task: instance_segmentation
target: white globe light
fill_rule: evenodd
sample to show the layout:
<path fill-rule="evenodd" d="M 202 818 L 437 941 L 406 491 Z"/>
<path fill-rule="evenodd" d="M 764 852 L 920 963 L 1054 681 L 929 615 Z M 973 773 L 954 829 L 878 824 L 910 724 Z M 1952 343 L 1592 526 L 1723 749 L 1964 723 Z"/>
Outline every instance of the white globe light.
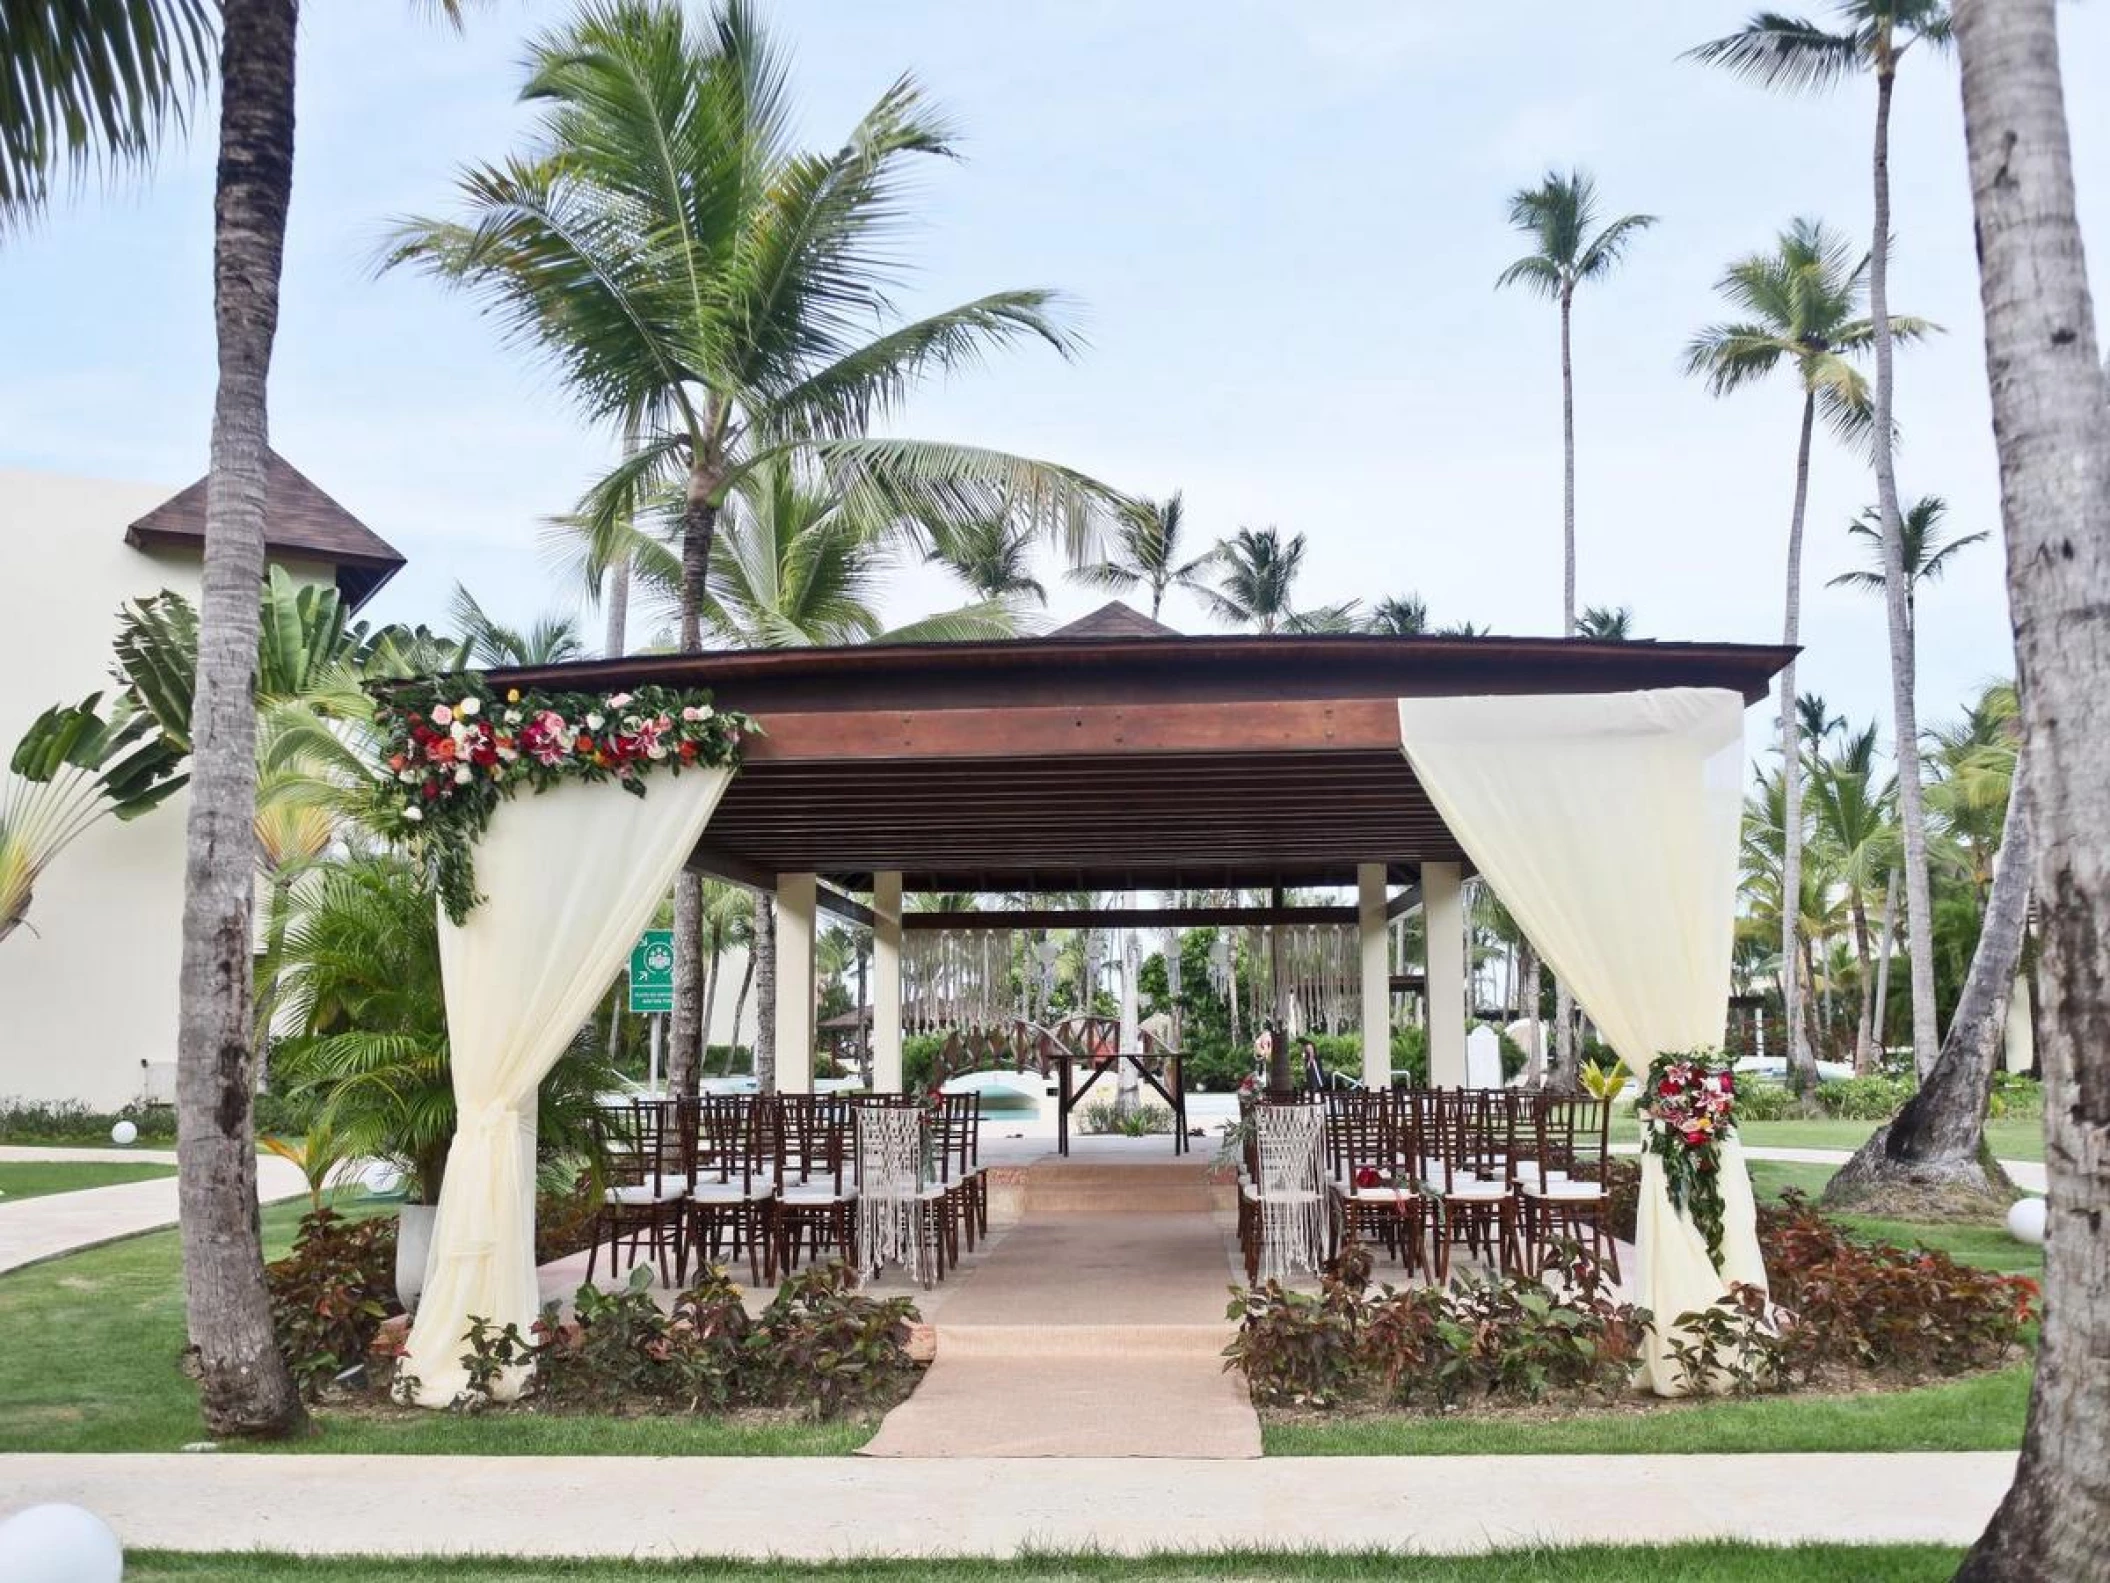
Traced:
<path fill-rule="evenodd" d="M 2042 1246 L 2046 1241 L 2048 1208 L 2046 1198 L 2032 1196 L 2019 1199 L 2009 1210 L 2006 1222 L 2010 1234 L 2020 1242 Z"/>
<path fill-rule="evenodd" d="M 0 1575 L 15 1583 L 120 1583 L 124 1569 L 122 1547 L 111 1528 L 90 1511 L 72 1504 L 46 1504 L 29 1507 L 0 1522 Z"/>
<path fill-rule="evenodd" d="M 121 1120 L 113 1125 L 110 1136 L 114 1144 L 128 1146 L 135 1142 L 138 1136 L 138 1129 L 131 1120 Z"/>

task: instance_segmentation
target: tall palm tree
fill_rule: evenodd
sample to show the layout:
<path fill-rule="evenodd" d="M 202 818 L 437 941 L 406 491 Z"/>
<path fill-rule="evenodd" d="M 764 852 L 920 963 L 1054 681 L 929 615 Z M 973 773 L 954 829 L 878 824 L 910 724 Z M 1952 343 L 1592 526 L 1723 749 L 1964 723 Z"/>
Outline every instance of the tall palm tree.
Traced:
<path fill-rule="evenodd" d="M 2000 461 L 2006 558 L 2035 837 L 2032 883 L 2045 900 L 2040 967 L 2051 1237 L 2046 1246 L 2045 1321 L 2015 1483 L 1957 1574 L 1969 1583 L 2084 1575 L 2099 1562 L 2110 1502 L 2090 1428 L 2110 1419 L 2110 1308 L 2097 1218 L 2110 1193 L 2110 977 L 2110 797 L 2110 632 L 2101 615 L 2110 605 L 2110 388 L 2090 294 L 2060 67 L 2054 0 L 1973 0 L 1958 10 L 1956 31 L 1994 430 Z"/>
<path fill-rule="evenodd" d="M 42 0 L 12 0 L 0 9 L 0 230 L 31 219 L 47 205 L 53 178 L 98 162 L 113 168 L 146 165 L 166 129 L 181 122 L 212 67 L 214 6 L 207 0 L 75 0 L 59 5 Z"/>
<path fill-rule="evenodd" d="M 1812 219 L 1797 219 L 1780 237 L 1773 252 L 1752 255 L 1731 265 L 1717 288 L 1743 318 L 1708 326 L 1688 344 L 1686 371 L 1705 379 L 1714 395 L 1727 395 L 1784 367 L 1795 371 L 1802 399 L 1787 549 L 1784 643 L 1793 648 L 1799 641 L 1802 546 L 1814 425 L 1820 411 L 1841 435 L 1860 439 L 1871 421 L 1866 379 L 1852 361 L 1873 342 L 1873 325 L 1861 313 L 1868 266 L 1843 238 Z M 1797 748 L 1795 666 L 1792 656 L 1781 674 L 1779 723 L 1785 803 L 1784 894 L 1799 892 L 1803 833 L 1800 754 Z M 1791 1077 L 1801 1089 L 1815 1082 L 1814 1053 L 1803 1044 L 1793 973 L 1783 975 Z M 1796 910 L 1782 908 L 1784 961 L 1797 960 Z M 1894 319 L 1893 333 L 1909 339 L 1929 333 L 1924 320 Z"/>
<path fill-rule="evenodd" d="M 1242 528 L 1231 538 L 1220 542 L 1214 556 L 1219 583 L 1202 591 L 1212 613 L 1225 622 L 1271 634 L 1283 629 L 1294 619 L 1292 596 L 1306 546 L 1305 535 L 1298 533 L 1285 538 L 1277 527 L 1261 529 Z"/>
<path fill-rule="evenodd" d="M 1873 76 L 1876 89 L 1872 162 L 1873 224 L 1867 271 L 1868 307 L 1875 372 L 1870 433 L 1877 489 L 1890 650 L 1895 742 L 1911 745 L 1919 739 L 1914 691 L 1916 678 L 1895 460 L 1893 348 L 1897 339 L 1887 293 L 1892 224 L 1889 166 L 1890 121 L 1897 71 L 1913 48 L 1946 49 L 1953 32 L 1948 0 L 1833 0 L 1834 28 L 1797 18 L 1761 12 L 1742 30 L 1689 51 L 1693 59 L 1718 65 L 1769 88 L 1820 92 L 1863 72 Z M 1938 1043 L 1932 910 L 1921 781 L 1916 756 L 1903 755 L 1900 762 L 1899 803 L 1904 840 L 1905 899 L 1912 986 L 1913 1041 L 1916 1066 L 1924 1074 L 1936 1056 Z"/>
<path fill-rule="evenodd" d="M 1068 356 L 1077 348 L 1053 291 L 1004 290 L 904 323 L 890 302 L 908 272 L 894 239 L 910 204 L 914 166 L 953 153 L 951 130 L 909 76 L 899 77 L 829 154 L 795 147 L 785 64 L 747 0 L 721 0 L 701 24 L 668 0 L 606 0 L 532 44 L 523 98 L 541 111 L 537 132 L 523 156 L 466 169 L 458 183 L 464 218 L 403 220 L 383 253 L 383 267 L 409 262 L 480 294 L 550 359 L 591 416 L 635 434 L 626 456 L 587 497 L 583 514 L 601 524 L 629 520 L 652 490 L 672 485 L 680 497 L 680 647 L 700 649 L 719 518 L 744 475 L 774 460 L 827 471 L 867 509 L 923 522 L 953 521 L 1005 507 L 1061 541 L 1075 559 L 1087 551 L 1104 491 L 1070 470 L 976 447 L 870 435 L 926 377 L 1032 340 Z M 700 877 L 687 872 L 676 881 L 674 1045 L 698 1040 Z"/>
<path fill-rule="evenodd" d="M 1599 226 L 1595 183 L 1588 174 L 1578 169 L 1567 172 L 1549 171 L 1538 185 L 1518 190 L 1509 201 L 1509 223 L 1532 240 L 1532 250 L 1511 263 L 1497 278 L 1497 288 L 1519 284 L 1556 303 L 1559 308 L 1564 452 L 1563 543 L 1564 554 L 1563 633 L 1572 635 L 1577 630 L 1576 587 L 1574 406 L 1571 329 L 1574 294 L 1580 285 L 1610 276 L 1634 238 L 1656 221 L 1653 215 L 1629 214 Z"/>
<path fill-rule="evenodd" d="M 1811 784 L 1816 839 L 1827 849 L 1828 866 L 1845 889 L 1859 974 L 1860 1006 L 1855 1030 L 1854 1061 L 1856 1072 L 1870 1072 L 1875 1065 L 1873 937 L 1869 920 L 1869 899 L 1881 894 L 1899 854 L 1894 813 L 1896 784 L 1879 780 L 1875 768 L 1877 730 L 1873 723 L 1848 737 L 1836 753 L 1813 761 Z"/>
<path fill-rule="evenodd" d="M 1101 561 L 1076 568 L 1070 574 L 1074 581 L 1116 592 L 1147 586 L 1151 594 L 1150 618 L 1159 620 L 1165 595 L 1174 587 L 1202 593 L 1207 572 L 1216 554 L 1215 550 L 1181 561 L 1180 542 L 1184 526 L 1183 493 L 1178 490 L 1163 500 L 1137 499 L 1122 503 L 1110 527 L 1108 553 Z"/>
<path fill-rule="evenodd" d="M 1986 530 L 1947 540 L 1943 523 L 1948 510 L 1946 502 L 1938 496 L 1923 496 L 1904 512 L 1901 522 L 1901 560 L 1905 583 L 1907 639 L 1916 645 L 1916 598 L 1920 585 L 1940 580 L 1955 554 L 1990 537 Z M 1827 585 L 1881 593 L 1888 588 L 1880 506 L 1867 508 L 1848 528 L 1848 533 L 1868 543 L 1874 554 L 1875 568 L 1851 570 L 1831 578 Z"/>

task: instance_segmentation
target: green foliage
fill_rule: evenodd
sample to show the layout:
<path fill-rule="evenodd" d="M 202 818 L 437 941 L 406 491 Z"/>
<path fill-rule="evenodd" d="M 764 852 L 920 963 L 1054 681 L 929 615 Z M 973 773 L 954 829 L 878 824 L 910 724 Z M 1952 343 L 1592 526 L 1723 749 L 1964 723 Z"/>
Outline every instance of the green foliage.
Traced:
<path fill-rule="evenodd" d="M 1746 1078 L 1740 1082 L 1737 1099 L 1738 1118 L 1740 1122 L 1780 1121 L 1795 1118 L 1802 1114 L 1800 1100 L 1781 1082 Z"/>
<path fill-rule="evenodd" d="M 1764 1290 L 1742 1283 L 1732 1283 L 1727 1295 L 1705 1309 L 1679 1314 L 1665 1341 L 1683 1392 L 1688 1395 L 1722 1394 L 1749 1395 L 1776 1388 L 1783 1377 L 1785 1349 Z"/>
<path fill-rule="evenodd" d="M 304 1396 L 311 1400 L 340 1372 L 365 1361 L 385 1318 L 399 1310 L 395 1297 L 396 1220 L 391 1215 L 348 1220 L 327 1208 L 316 1208 L 303 1218 L 290 1255 L 266 1265 L 274 1332 L 281 1352 Z"/>
<path fill-rule="evenodd" d="M 552 1301 L 524 1338 L 516 1325 L 498 1328 L 481 1318 L 472 1319 L 463 1361 L 471 1379 L 463 1406 L 494 1409 L 493 1387 L 507 1371 L 530 1364 L 534 1370 L 524 1401 L 549 1409 L 613 1414 L 722 1412 L 740 1406 L 794 1407 L 819 1420 L 891 1405 L 909 1391 L 917 1370 L 906 1349 L 915 1309 L 907 1297 L 876 1299 L 856 1291 L 850 1267 L 837 1261 L 809 1266 L 786 1280 L 760 1318 L 749 1319 L 739 1290 L 720 1268 L 710 1267 L 664 1312 L 652 1296 L 650 1269 L 640 1265 L 625 1286 L 609 1293 L 586 1284 L 577 1289 L 570 1318 Z"/>
<path fill-rule="evenodd" d="M 1644 1148 L 1662 1160 L 1669 1203 L 1700 1231 L 1717 1270 L 1723 1258 L 1724 1210 L 1720 1179 L 1720 1142 L 1733 1134 L 1736 1102 L 1730 1064 L 1713 1050 L 1661 1053 L 1651 1062 L 1637 1108 L 1644 1123 Z"/>
<path fill-rule="evenodd" d="M 1362 1400 L 1428 1412 L 1445 1412 L 1462 1404 L 1592 1400 L 1617 1395 L 1630 1380 L 1650 1315 L 1615 1299 L 1602 1270 L 1581 1248 L 1570 1245 L 1559 1254 L 1553 1287 L 1536 1279 L 1460 1275 L 1448 1287 L 1368 1288 L 1368 1257 L 1351 1242 L 1314 1296 L 1284 1290 L 1277 1281 L 1235 1293 L 1229 1313 L 1240 1329 L 1225 1353 L 1228 1367 L 1242 1371 L 1256 1404 L 1322 1406 Z"/>
<path fill-rule="evenodd" d="M 109 1144 L 111 1128 L 121 1121 L 131 1121 L 138 1130 L 138 1142 L 143 1145 L 173 1142 L 176 1135 L 176 1116 L 173 1106 L 126 1106 L 115 1112 L 96 1111 L 77 1101 L 31 1101 L 12 1099 L 0 1101 L 0 1143 L 39 1142 L 71 1142 Z"/>
<path fill-rule="evenodd" d="M 1820 1082 L 1815 1092 L 1816 1101 L 1826 1114 L 1840 1119 L 1887 1121 L 1895 1115 L 1916 1090 L 1916 1085 L 1903 1079 L 1874 1076 Z"/>
<path fill-rule="evenodd" d="M 1172 1129 L 1172 1114 L 1165 1106 L 1155 1103 L 1140 1103 L 1126 1115 L 1121 1114 L 1116 1100 L 1110 1099 L 1090 1102 L 1084 1109 L 1081 1130 L 1087 1134 L 1108 1134 L 1135 1137 L 1169 1134 Z"/>
<path fill-rule="evenodd" d="M 2003 1361 L 2037 1315 L 2038 1283 L 1961 1264 L 1942 1251 L 1859 1240 L 1814 1209 L 1802 1194 L 1790 1189 L 1779 1203 L 1760 1207 L 1759 1228 L 1773 1299 L 1793 1317 L 1783 1332 L 1782 1367 L 1804 1378 L 1832 1369 L 1910 1379 L 1987 1367 Z"/>
<path fill-rule="evenodd" d="M 2041 1119 L 2044 1111 L 2043 1087 L 2039 1080 L 2020 1073 L 1999 1072 L 1995 1075 L 1991 1099 L 1991 1116 L 1996 1119 Z"/>

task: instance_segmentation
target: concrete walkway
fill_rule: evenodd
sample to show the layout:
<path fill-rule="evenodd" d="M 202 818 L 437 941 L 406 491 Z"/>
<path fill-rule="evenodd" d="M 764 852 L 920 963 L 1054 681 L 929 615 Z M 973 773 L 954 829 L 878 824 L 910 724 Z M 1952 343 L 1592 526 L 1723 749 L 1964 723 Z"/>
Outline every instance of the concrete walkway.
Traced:
<path fill-rule="evenodd" d="M 174 1176 L 45 1195 L 13 1202 L 0 1201 L 0 1273 L 178 1222 L 177 1182 Z M 175 1164 L 177 1156 L 173 1150 L 89 1149 L 0 1146 L 0 1161 L 122 1161 Z M 263 1156 L 258 1161 L 259 1198 L 265 1203 L 305 1193 L 306 1182 L 297 1166 L 274 1156 Z"/>
<path fill-rule="evenodd" d="M 1473 1552 L 1532 1543 L 1649 1543 L 1720 1538 L 1768 1541 L 1969 1543 L 1981 1530 L 2013 1476 L 2012 1453 L 1343 1458 L 1202 1461 L 1065 1460 L 1039 1463 L 812 1458 L 418 1457 L 310 1455 L 17 1455 L 0 1457 L 0 1514 L 39 1502 L 76 1502 L 105 1517 L 126 1545 L 193 1551 L 279 1550 L 309 1554 L 825 1558 L 873 1555 L 1012 1555 L 1030 1548 L 1203 1551 L 1229 1546 Z"/>

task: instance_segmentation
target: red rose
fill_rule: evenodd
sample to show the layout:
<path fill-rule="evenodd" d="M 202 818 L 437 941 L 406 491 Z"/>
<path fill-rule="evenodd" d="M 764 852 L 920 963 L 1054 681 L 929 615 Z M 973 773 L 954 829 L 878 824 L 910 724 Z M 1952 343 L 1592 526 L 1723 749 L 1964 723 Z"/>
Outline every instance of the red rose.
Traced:
<path fill-rule="evenodd" d="M 698 744 L 692 740 L 681 742 L 678 751 L 680 759 L 685 763 L 693 763 L 697 757 L 698 751 Z"/>
<path fill-rule="evenodd" d="M 440 793 L 440 787 L 436 782 L 426 781 L 421 788 L 421 793 L 427 799 L 436 799 Z"/>
<path fill-rule="evenodd" d="M 1702 1130 L 1691 1130 L 1684 1133 L 1684 1140 L 1689 1146 L 1698 1147 L 1704 1144 L 1708 1141 L 1709 1134 Z"/>
<path fill-rule="evenodd" d="M 1668 1077 L 1659 1082 L 1658 1093 L 1663 1096 L 1673 1096 L 1679 1093 L 1680 1085 Z"/>
<path fill-rule="evenodd" d="M 1366 1166 L 1357 1169 L 1354 1176 L 1355 1185 L 1359 1188 L 1373 1188 L 1381 1185 L 1381 1176 L 1375 1168 Z"/>

